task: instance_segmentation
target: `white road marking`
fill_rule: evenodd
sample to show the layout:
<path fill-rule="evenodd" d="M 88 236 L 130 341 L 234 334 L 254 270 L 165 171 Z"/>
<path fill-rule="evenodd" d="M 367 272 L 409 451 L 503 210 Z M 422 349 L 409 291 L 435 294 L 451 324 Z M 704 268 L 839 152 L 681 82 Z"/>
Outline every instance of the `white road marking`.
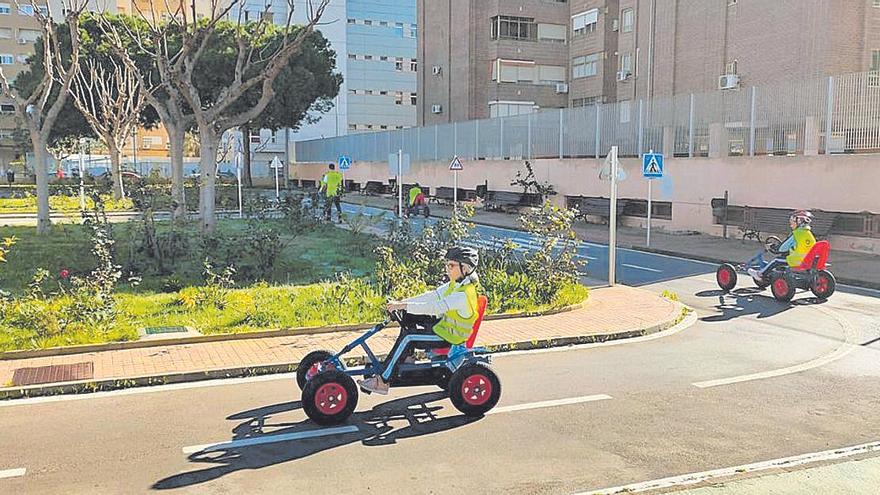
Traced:
<path fill-rule="evenodd" d="M 351 426 L 338 427 L 284 434 L 268 435 L 246 439 L 183 447 L 182 451 L 185 455 L 200 452 L 209 452 L 258 445 L 321 437 L 326 436 L 353 433 L 360 431 L 357 425 L 349 425 Z"/>
<path fill-rule="evenodd" d="M 662 270 L 644 267 L 637 265 L 628 264 L 624 263 L 621 263 L 621 266 L 647 271 L 655 273 L 662 273 Z"/>
<path fill-rule="evenodd" d="M 830 310 L 817 306 L 816 309 L 835 319 L 844 331 L 845 342 L 830 353 L 800 364 L 773 370 L 726 378 L 697 382 L 691 385 L 701 388 L 707 388 L 770 378 L 792 374 L 814 369 L 840 359 L 850 353 L 857 348 L 856 339 L 857 333 L 853 326 L 843 317 Z"/>
<path fill-rule="evenodd" d="M 555 407 L 567 405 L 584 403 L 612 399 L 612 397 L 604 394 L 595 395 L 544 401 L 499 407 L 497 407 L 487 412 L 486 415 L 490 415 L 536 409 Z"/>
<path fill-rule="evenodd" d="M 640 492 L 651 490 L 656 490 L 678 486 L 691 485 L 718 478 L 730 477 L 743 473 L 751 473 L 780 468 L 788 468 L 801 465 L 845 458 L 880 451 L 880 441 L 855 446 L 759 462 L 744 465 L 669 477 L 655 480 L 586 492 L 582 492 L 576 495 L 603 495 Z"/>
<path fill-rule="evenodd" d="M 26 472 L 26 468 L 17 468 L 19 469 L 0 470 L 0 479 L 19 477 L 24 476 Z"/>

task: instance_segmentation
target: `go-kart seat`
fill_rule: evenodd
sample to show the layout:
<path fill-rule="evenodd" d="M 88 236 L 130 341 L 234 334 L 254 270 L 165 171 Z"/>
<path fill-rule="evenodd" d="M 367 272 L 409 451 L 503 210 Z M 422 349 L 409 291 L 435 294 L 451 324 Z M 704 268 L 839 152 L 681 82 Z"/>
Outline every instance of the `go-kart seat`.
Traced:
<path fill-rule="evenodd" d="M 802 263 L 798 266 L 793 268 L 794 271 L 798 271 L 821 270 L 825 269 L 830 252 L 830 245 L 828 241 L 823 240 L 816 243 L 804 257 Z"/>
<path fill-rule="evenodd" d="M 466 349 L 472 349 L 475 341 L 488 304 L 488 298 L 484 295 L 479 295 L 477 303 L 477 318 L 474 324 L 472 332 L 468 339 L 464 344 Z M 451 348 L 447 347 L 443 348 L 432 349 L 430 353 L 436 356 L 444 356 L 448 355 Z"/>

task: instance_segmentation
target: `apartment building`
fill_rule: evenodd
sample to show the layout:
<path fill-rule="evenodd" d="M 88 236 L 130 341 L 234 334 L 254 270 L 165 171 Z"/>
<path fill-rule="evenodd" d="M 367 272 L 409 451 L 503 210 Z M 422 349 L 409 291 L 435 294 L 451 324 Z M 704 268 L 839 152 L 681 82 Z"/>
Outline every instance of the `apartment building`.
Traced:
<path fill-rule="evenodd" d="M 796 2 L 746 0 L 418 0 L 418 17 L 423 27 L 419 36 L 419 55 L 425 69 L 417 79 L 422 100 L 418 108 L 419 125 L 516 114 L 537 110 L 717 90 L 733 90 L 782 81 L 869 70 L 880 70 L 880 0 L 804 0 Z"/>

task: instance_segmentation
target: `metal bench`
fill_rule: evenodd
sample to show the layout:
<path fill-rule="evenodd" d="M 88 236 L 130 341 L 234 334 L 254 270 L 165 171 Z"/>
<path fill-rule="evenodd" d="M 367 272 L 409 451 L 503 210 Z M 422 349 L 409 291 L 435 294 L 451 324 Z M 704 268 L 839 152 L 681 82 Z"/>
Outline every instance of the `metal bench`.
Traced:
<path fill-rule="evenodd" d="M 437 188 L 436 189 L 434 198 L 437 202 L 451 204 L 454 199 L 454 188 L 442 186 Z M 475 190 L 469 189 L 458 188 L 458 201 L 471 201 L 475 199 L 477 195 Z"/>
<path fill-rule="evenodd" d="M 743 214 L 743 222 L 740 228 L 743 240 L 752 239 L 761 242 L 769 235 L 778 235 L 786 238 L 790 233 L 789 217 L 793 211 L 792 209 L 760 208 L 745 206 Z M 811 224 L 813 235 L 820 239 L 828 236 L 838 215 L 837 213 L 827 212 L 819 210 L 813 210 L 813 220 Z"/>
<path fill-rule="evenodd" d="M 539 194 L 504 191 L 497 191 L 487 190 L 484 203 L 486 209 L 491 209 L 507 211 L 515 210 L 521 207 L 527 207 L 540 206 L 542 198 Z"/>
<path fill-rule="evenodd" d="M 368 181 L 365 185 L 363 189 L 363 193 L 367 195 L 377 195 L 384 194 L 386 190 L 386 186 L 382 182 L 378 181 Z"/>
<path fill-rule="evenodd" d="M 611 215 L 611 207 L 609 198 L 598 197 L 566 196 L 566 206 L 569 208 L 577 209 L 581 217 L 585 220 L 587 216 L 593 216 L 600 217 L 605 223 L 609 222 Z M 628 201 L 624 199 L 617 199 L 617 210 L 616 212 L 618 223 L 623 215 L 628 204 Z"/>

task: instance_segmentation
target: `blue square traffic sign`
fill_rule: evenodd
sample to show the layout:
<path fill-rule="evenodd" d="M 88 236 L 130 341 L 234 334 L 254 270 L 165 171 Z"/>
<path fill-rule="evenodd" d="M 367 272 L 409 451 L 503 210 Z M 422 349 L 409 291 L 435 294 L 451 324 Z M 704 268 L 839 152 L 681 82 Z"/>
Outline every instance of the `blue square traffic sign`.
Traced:
<path fill-rule="evenodd" d="M 338 162 L 340 171 L 341 170 L 349 170 L 351 167 L 351 158 L 343 155 L 339 157 Z"/>
<path fill-rule="evenodd" d="M 658 153 L 648 153 L 643 156 L 643 176 L 648 179 L 659 178 L 663 178 L 664 160 L 663 155 Z"/>

